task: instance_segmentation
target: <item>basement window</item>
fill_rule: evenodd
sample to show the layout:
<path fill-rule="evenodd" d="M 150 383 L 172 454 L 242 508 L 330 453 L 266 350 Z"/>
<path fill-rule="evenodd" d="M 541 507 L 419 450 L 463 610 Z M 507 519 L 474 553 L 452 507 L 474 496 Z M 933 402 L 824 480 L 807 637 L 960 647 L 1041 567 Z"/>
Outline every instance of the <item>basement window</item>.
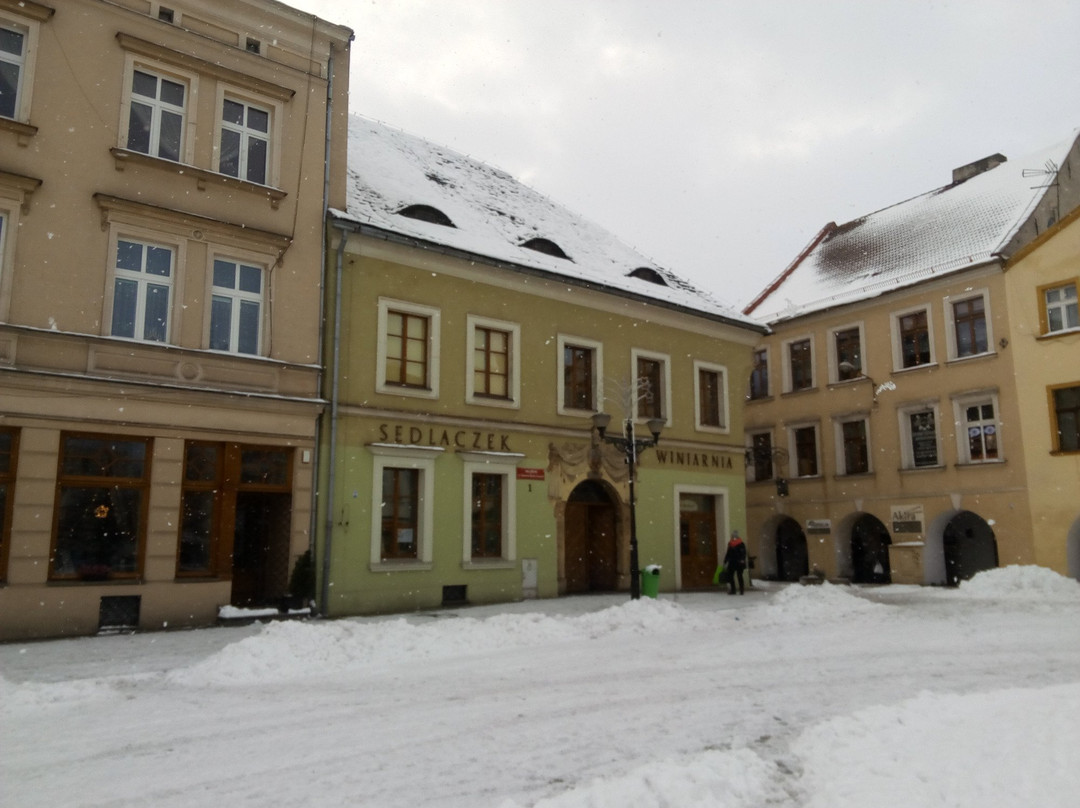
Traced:
<path fill-rule="evenodd" d="M 549 239 L 538 237 L 524 242 L 520 246 L 548 255 L 568 260 L 572 260 L 559 245 Z"/>
<path fill-rule="evenodd" d="M 448 216 L 440 210 L 432 206 L 423 204 L 414 204 L 406 207 L 397 212 L 398 215 L 417 220 L 448 227 L 457 227 Z"/>

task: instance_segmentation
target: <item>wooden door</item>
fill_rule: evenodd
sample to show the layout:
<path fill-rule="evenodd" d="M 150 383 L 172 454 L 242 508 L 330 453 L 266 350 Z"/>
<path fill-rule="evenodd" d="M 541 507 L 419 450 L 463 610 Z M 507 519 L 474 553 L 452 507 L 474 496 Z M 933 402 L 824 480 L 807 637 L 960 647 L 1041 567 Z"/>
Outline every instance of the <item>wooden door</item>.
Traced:
<path fill-rule="evenodd" d="M 716 499 L 713 495 L 697 494 L 681 494 L 680 499 L 680 511 L 681 585 L 683 589 L 699 589 L 711 586 L 713 574 L 718 563 L 718 548 L 716 522 Z"/>

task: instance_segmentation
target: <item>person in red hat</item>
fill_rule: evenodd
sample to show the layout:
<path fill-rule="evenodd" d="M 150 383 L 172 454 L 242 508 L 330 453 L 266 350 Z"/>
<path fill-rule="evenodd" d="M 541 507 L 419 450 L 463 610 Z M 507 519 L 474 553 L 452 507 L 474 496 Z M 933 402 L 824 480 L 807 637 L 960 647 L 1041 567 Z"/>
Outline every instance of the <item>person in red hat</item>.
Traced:
<path fill-rule="evenodd" d="M 736 580 L 738 583 L 738 594 L 744 595 L 744 587 L 743 572 L 746 568 L 747 560 L 747 551 L 746 546 L 737 531 L 733 531 L 723 560 L 724 568 L 731 572 L 728 577 L 729 587 L 729 595 L 736 595 Z"/>

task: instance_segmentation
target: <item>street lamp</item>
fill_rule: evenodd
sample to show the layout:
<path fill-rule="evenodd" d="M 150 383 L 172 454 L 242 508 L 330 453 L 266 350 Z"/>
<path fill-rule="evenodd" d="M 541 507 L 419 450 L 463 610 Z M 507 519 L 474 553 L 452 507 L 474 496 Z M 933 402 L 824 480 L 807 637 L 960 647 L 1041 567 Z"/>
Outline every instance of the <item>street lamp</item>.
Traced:
<path fill-rule="evenodd" d="M 608 413 L 598 412 L 592 416 L 593 425 L 596 429 L 600 440 L 613 445 L 624 453 L 629 469 L 630 541 L 630 591 L 632 600 L 640 599 L 641 587 L 636 529 L 635 471 L 638 452 L 657 445 L 665 422 L 658 418 L 648 419 L 646 425 L 653 437 L 649 438 L 635 438 L 633 419 L 629 417 L 624 421 L 624 435 L 620 437 L 609 436 L 605 433 L 612 418 Z"/>

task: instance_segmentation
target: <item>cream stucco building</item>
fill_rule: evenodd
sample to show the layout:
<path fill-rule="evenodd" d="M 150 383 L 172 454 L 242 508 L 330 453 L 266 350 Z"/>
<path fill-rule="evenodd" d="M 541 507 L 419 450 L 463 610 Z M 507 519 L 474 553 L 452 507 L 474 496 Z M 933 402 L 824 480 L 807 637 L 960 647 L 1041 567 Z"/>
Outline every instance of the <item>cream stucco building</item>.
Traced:
<path fill-rule="evenodd" d="M 93 632 L 104 626 L 162 627 L 213 622 L 221 606 L 273 602 L 285 592 L 291 567 L 310 544 L 316 423 L 320 413 L 320 326 L 325 208 L 343 203 L 350 31 L 271 0 L 112 0 L 0 0 L 3 82 L 0 98 L 0 639 Z"/>
<path fill-rule="evenodd" d="M 793 581 L 809 573 L 862 582 L 953 583 L 994 565 L 1040 563 L 1076 576 L 1076 566 L 1066 561 L 1066 543 L 1075 555 L 1078 511 L 1074 397 L 1080 364 L 1074 324 L 1050 335 L 1045 324 L 1047 290 L 1071 296 L 1075 319 L 1076 233 L 1067 225 L 1080 198 L 1076 139 L 1013 161 L 998 154 L 956 170 L 949 185 L 841 225 L 829 223 L 791 266 L 746 308 L 772 331 L 756 348 L 746 411 L 750 547 L 764 576 Z M 1074 436 L 1062 445 L 1049 426 L 1054 413 Z"/>

